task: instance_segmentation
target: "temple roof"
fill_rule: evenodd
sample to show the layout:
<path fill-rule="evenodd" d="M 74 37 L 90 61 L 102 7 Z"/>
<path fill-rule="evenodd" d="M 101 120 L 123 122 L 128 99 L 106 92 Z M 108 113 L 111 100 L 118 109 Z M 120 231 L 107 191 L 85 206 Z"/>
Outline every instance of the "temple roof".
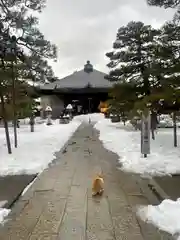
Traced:
<path fill-rule="evenodd" d="M 93 69 L 93 67 L 88 60 L 86 65 L 85 63 L 84 69 L 79 71 L 77 71 L 70 75 L 66 77 L 52 83 L 41 86 L 41 90 L 55 90 L 71 89 L 80 89 L 89 87 L 92 88 L 96 88 L 101 89 L 99 88 L 107 89 L 112 87 L 112 83 L 104 78 L 104 77 L 106 74 L 97 70 Z"/>

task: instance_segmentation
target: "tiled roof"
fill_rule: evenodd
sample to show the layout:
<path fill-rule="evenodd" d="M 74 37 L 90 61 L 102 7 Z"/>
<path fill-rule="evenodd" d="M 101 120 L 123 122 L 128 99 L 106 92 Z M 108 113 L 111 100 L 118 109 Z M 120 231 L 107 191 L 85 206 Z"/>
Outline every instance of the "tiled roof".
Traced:
<path fill-rule="evenodd" d="M 64 89 L 77 89 L 89 87 L 96 88 L 108 88 L 112 87 L 112 83 L 104 78 L 104 77 L 106 74 L 97 70 L 94 69 L 92 72 L 88 73 L 84 71 L 84 68 L 83 70 L 75 72 L 72 74 L 68 76 L 53 83 L 47 84 L 41 87 L 42 90 Z"/>

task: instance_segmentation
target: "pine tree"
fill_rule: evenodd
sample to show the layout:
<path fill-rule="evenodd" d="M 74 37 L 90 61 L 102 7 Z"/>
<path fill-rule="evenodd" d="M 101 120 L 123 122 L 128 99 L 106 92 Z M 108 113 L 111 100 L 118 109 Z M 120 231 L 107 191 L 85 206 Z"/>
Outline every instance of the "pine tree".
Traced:
<path fill-rule="evenodd" d="M 180 3 L 180 0 L 147 0 L 148 4 L 150 5 L 163 7 L 168 8 L 173 8 L 177 7 Z"/>
<path fill-rule="evenodd" d="M 34 83 L 38 84 L 52 81 L 52 79 L 56 78 L 54 75 L 54 73 L 52 67 L 49 65 L 47 60 L 45 59 L 43 59 L 36 55 L 32 55 L 30 56 L 26 56 L 26 59 L 24 63 L 22 64 L 21 65 L 21 70 L 20 75 L 24 78 L 22 79 L 26 79 L 34 84 Z"/>
<path fill-rule="evenodd" d="M 33 80 L 37 79 L 37 73 L 39 68 L 40 77 L 44 72 L 42 64 L 48 61 L 45 59 L 52 59 L 56 60 L 57 54 L 56 46 L 52 44 L 44 38 L 43 34 L 39 31 L 38 26 L 38 18 L 33 15 L 33 12 L 41 12 L 45 5 L 45 0 L 28 0 L 30 1 L 22 0 L 16 0 L 10 1 L 4 0 L 0 0 L 0 57 L 2 64 L 2 71 L 7 72 L 6 68 L 10 61 L 11 64 L 11 71 L 13 100 L 14 122 L 14 130 L 15 140 L 17 139 L 16 135 L 16 123 L 17 119 L 15 96 L 15 78 L 18 77 L 20 79 L 24 78 L 15 74 L 17 67 L 17 61 L 25 62 L 31 69 L 29 72 L 30 79 L 27 78 L 27 80 Z M 6 112 L 4 98 L 4 88 L 5 82 L 1 75 L 0 84 L 0 91 L 2 111 L 5 127 L 7 139 L 8 139 L 8 128 L 6 117 Z M 52 75 L 52 69 L 48 68 L 47 67 L 48 64 L 44 64 L 46 65 L 46 74 Z M 41 62 L 40 67 L 36 65 L 35 69 L 32 69 L 34 65 L 34 62 Z M 9 153 L 11 152 L 10 145 L 10 141 L 8 140 L 8 147 Z M 31 64 L 26 60 L 31 58 Z M 23 56 L 25 52 L 27 57 Z"/>
<path fill-rule="evenodd" d="M 109 94 L 110 98 L 109 103 L 110 107 L 109 109 L 109 113 L 116 114 L 120 115 L 121 118 L 125 118 L 124 117 L 128 118 L 129 116 L 130 111 L 134 108 L 134 104 L 137 100 L 138 99 L 138 95 L 136 87 L 134 84 L 126 82 L 123 83 L 115 84 L 111 90 Z"/>
<path fill-rule="evenodd" d="M 108 77 L 110 81 L 127 82 L 135 83 L 139 88 L 140 92 L 139 93 L 143 95 L 150 95 L 150 89 L 152 82 L 150 82 L 150 70 L 153 54 L 154 48 L 156 44 L 156 39 L 159 34 L 159 31 L 154 29 L 149 25 L 145 25 L 141 22 L 130 22 L 127 26 L 121 27 L 118 31 L 115 43 L 113 45 L 114 51 L 106 54 L 106 55 L 110 60 L 108 67 L 112 69 L 107 77 Z"/>
<path fill-rule="evenodd" d="M 163 99 L 163 103 L 166 107 L 166 109 L 168 108 L 170 112 L 173 112 L 174 134 L 174 146 L 177 147 L 177 140 L 176 119 L 177 111 L 179 110 L 180 102 L 179 104 L 180 90 L 179 92 L 180 86 L 180 71 L 179 73 L 180 65 L 180 55 L 179 51 L 180 47 L 180 32 L 179 34 L 180 27 L 177 23 L 173 22 L 167 22 L 162 28 L 162 33 L 159 39 L 160 44 L 159 47 L 157 54 L 157 59 L 156 63 L 161 63 L 161 68 L 156 70 L 160 72 L 161 78 L 161 90 L 162 88 L 161 95 L 161 99 Z"/>
<path fill-rule="evenodd" d="M 180 21 L 180 0 L 146 0 L 149 5 L 152 6 L 164 7 L 165 9 L 170 8 L 177 9 L 177 10 L 174 15 L 173 20 L 173 21 L 178 22 Z"/>
<path fill-rule="evenodd" d="M 110 60 L 108 67 L 112 69 L 107 77 L 111 81 L 119 82 L 126 93 L 126 102 L 131 102 L 131 96 L 128 91 L 124 87 L 124 83 L 128 83 L 132 85 L 134 89 L 136 97 L 136 101 L 142 101 L 143 98 L 150 95 L 154 88 L 156 88 L 157 83 L 157 79 L 152 77 L 152 65 L 154 58 L 155 50 L 158 44 L 158 38 L 160 34 L 160 30 L 154 29 L 149 25 L 145 25 L 141 22 L 130 22 L 127 26 L 121 27 L 118 31 L 115 43 L 113 45 L 114 51 L 107 53 L 106 55 Z M 131 105 L 133 112 L 134 105 Z M 122 102 L 123 100 L 118 99 Z M 135 104 L 135 98 L 134 101 Z"/>

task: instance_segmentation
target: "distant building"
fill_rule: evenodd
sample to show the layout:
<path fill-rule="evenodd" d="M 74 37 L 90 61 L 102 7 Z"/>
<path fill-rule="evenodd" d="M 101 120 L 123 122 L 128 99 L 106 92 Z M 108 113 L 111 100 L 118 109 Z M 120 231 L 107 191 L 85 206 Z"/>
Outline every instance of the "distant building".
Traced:
<path fill-rule="evenodd" d="M 52 107 L 52 117 L 57 118 L 65 107 L 69 104 L 71 104 L 77 108 L 77 111 L 81 110 L 81 113 L 94 112 L 98 112 L 98 106 L 101 101 L 106 101 L 108 97 L 108 93 L 110 88 L 112 87 L 112 83 L 104 78 L 106 74 L 97 70 L 93 69 L 93 65 L 89 61 L 84 65 L 84 69 L 77 71 L 70 75 L 64 78 L 49 84 L 46 84 L 40 87 L 41 99 L 41 106 L 44 112 L 47 105 Z"/>

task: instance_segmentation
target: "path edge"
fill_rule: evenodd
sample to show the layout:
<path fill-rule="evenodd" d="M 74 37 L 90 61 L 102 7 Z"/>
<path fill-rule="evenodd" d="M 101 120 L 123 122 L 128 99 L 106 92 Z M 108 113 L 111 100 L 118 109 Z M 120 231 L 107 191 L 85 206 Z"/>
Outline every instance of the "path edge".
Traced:
<path fill-rule="evenodd" d="M 58 154 L 58 155 L 62 155 L 64 150 L 66 150 L 67 147 L 71 141 L 71 140 L 73 136 L 79 129 L 82 125 L 82 123 L 80 123 L 80 124 L 76 129 L 68 140 L 67 140 L 59 151 L 54 153 L 55 159 L 54 159 L 49 163 L 47 167 L 42 170 L 42 171 L 38 173 L 34 179 L 29 183 L 30 186 L 24 194 L 23 196 L 22 194 L 25 189 L 25 187 L 15 200 L 13 204 L 10 209 L 11 211 L 7 217 L 6 217 L 4 221 L 4 225 L 1 225 L 0 227 L 0 231 L 3 229 L 8 228 L 8 222 L 12 220 L 17 217 L 29 202 L 30 198 L 29 199 L 23 198 L 24 195 L 28 193 L 35 183 L 39 178 L 44 171 L 50 167 L 54 160 L 56 160 L 57 157 L 57 152 Z"/>

